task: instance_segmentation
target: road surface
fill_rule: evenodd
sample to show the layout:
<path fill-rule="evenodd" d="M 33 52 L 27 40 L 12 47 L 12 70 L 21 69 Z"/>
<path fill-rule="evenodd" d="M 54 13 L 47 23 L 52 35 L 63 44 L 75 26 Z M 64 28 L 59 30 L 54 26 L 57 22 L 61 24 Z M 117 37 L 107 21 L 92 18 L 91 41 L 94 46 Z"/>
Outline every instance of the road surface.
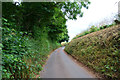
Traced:
<path fill-rule="evenodd" d="M 44 68 L 40 73 L 40 77 L 43 78 L 93 78 L 93 76 L 86 70 L 82 68 L 84 67 L 82 67 L 70 58 L 70 56 L 68 56 L 68 55 L 64 53 L 63 49 L 65 48 L 63 47 L 59 47 L 61 48 L 56 49 L 50 56 Z"/>

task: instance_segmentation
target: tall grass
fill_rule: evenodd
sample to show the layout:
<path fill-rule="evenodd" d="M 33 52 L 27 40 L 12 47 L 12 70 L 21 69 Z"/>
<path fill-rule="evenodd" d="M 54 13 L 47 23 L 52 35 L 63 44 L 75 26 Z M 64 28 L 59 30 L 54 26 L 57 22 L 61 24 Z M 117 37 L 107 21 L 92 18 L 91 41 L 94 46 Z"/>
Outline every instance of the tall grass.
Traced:
<path fill-rule="evenodd" d="M 32 72 L 36 74 L 34 75 L 33 76 L 33 74 L 29 76 L 34 77 L 35 77 L 35 75 L 38 75 L 41 70 L 42 70 L 42 66 L 45 64 L 46 60 L 48 57 L 48 56 L 52 50 L 53 50 L 61 46 L 60 44 L 55 41 L 52 41 L 52 40 L 47 37 L 49 37 L 47 33 L 48 32 L 43 31 L 45 32 L 42 31 L 45 29 L 40 30 L 42 29 L 38 29 L 38 32 L 35 33 L 37 33 L 36 36 L 37 34 L 36 38 L 38 39 L 36 39 L 28 37 L 28 39 L 30 40 L 26 41 L 26 45 L 30 48 L 28 51 L 30 56 L 23 57 L 25 58 L 23 59 L 27 62 L 25 63 L 28 63 L 29 67 L 31 67 L 34 69 L 31 71 L 34 71 Z M 39 37 L 37 38 L 37 37 L 39 33 Z M 31 66 L 34 65 L 33 67 Z"/>
<path fill-rule="evenodd" d="M 120 25 L 116 25 L 118 26 L 115 26 L 101 30 L 97 32 L 94 32 L 80 38 L 72 40 L 65 48 L 65 51 L 69 54 L 75 57 L 76 59 L 92 69 L 96 72 L 98 72 L 103 77 L 107 79 L 111 79 L 115 80 L 120 79 L 120 63 L 119 65 L 120 59 L 120 27 L 119 27 Z"/>

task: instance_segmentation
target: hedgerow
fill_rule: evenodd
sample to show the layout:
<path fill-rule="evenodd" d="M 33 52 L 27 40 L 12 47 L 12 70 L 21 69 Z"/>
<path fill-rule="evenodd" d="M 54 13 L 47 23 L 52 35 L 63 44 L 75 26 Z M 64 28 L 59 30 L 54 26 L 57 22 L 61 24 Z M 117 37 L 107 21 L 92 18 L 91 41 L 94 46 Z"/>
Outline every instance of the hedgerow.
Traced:
<path fill-rule="evenodd" d="M 28 73 L 29 75 L 29 69 L 28 64 L 27 66 L 24 60 L 23 62 L 23 58 L 26 54 L 27 55 L 29 54 L 26 52 L 28 49 L 29 48 L 25 45 L 25 41 L 29 39 L 25 38 L 27 37 L 23 37 L 23 32 L 18 32 L 13 29 L 7 28 L 8 27 L 3 27 L 2 32 L 2 45 L 3 43 L 2 51 L 2 59 L 3 63 L 2 70 L 3 70 L 2 75 L 3 78 L 11 78 L 9 77 L 13 78 L 17 78 L 17 77 L 19 78 L 25 76 L 27 76 Z M 24 75 L 25 73 L 26 75 Z"/>
<path fill-rule="evenodd" d="M 39 73 L 42 69 L 43 64 L 45 63 L 48 55 L 50 51 L 51 51 L 59 46 L 59 44 L 55 42 L 53 42 L 48 39 L 47 40 L 47 35 L 44 34 L 43 37 L 41 34 L 42 39 L 39 39 L 39 37 L 36 41 L 34 38 L 30 37 L 31 33 L 26 32 L 16 31 L 15 29 L 11 28 L 8 27 L 13 26 L 11 23 L 7 22 L 7 20 L 3 18 L 2 36 L 2 44 L 0 45 L 2 48 L 2 78 L 35 78 Z"/>
<path fill-rule="evenodd" d="M 120 78 L 120 63 L 119 65 L 120 59 L 120 28 L 118 24 L 117 26 L 115 26 L 101 30 L 97 32 L 94 32 L 85 36 L 81 37 L 77 39 L 72 40 L 72 41 L 66 45 L 65 50 L 67 52 L 79 61 L 86 65 L 87 66 L 92 69 L 96 72 L 100 74 L 103 78 L 110 79 L 114 79 L 112 80 L 116 79 L 116 80 Z"/>
<path fill-rule="evenodd" d="M 111 27 L 117 24 L 115 23 L 112 24 L 103 26 L 98 27 L 96 26 L 91 26 L 91 28 L 90 28 L 87 30 L 86 30 L 83 32 L 75 36 L 73 39 L 76 39 L 83 36 L 91 33 L 94 32 L 107 28 Z"/>

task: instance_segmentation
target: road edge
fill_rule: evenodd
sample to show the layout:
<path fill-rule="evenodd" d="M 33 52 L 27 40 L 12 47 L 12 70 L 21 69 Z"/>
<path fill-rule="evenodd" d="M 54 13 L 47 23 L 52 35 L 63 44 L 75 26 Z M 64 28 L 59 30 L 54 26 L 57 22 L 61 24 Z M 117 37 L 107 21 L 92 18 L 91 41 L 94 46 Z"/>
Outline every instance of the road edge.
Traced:
<path fill-rule="evenodd" d="M 102 79 L 103 80 L 102 77 L 101 75 L 100 77 L 100 74 L 96 72 L 92 69 L 86 66 L 86 65 L 79 61 L 73 56 L 69 54 L 63 49 L 64 53 L 69 56 L 72 60 L 85 70 L 92 76 L 95 78 L 99 78 L 101 80 Z"/>
<path fill-rule="evenodd" d="M 44 65 L 42 65 L 42 68 L 44 68 L 47 62 L 50 57 L 50 55 L 57 49 L 61 47 L 59 47 L 55 49 L 51 51 L 50 51 L 48 55 Z M 39 78 L 40 76 L 40 74 L 42 70 L 38 72 L 40 73 L 38 75 L 37 74 L 35 78 Z"/>

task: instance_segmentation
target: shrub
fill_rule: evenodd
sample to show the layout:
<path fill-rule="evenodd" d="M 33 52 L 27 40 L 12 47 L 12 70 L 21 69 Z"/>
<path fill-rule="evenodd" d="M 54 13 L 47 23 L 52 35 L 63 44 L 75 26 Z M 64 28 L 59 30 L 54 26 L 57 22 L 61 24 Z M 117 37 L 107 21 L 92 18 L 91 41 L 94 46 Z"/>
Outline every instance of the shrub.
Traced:
<path fill-rule="evenodd" d="M 27 77 L 29 70 L 27 69 L 29 69 L 25 62 L 24 60 L 23 62 L 23 58 L 26 54 L 27 55 L 29 54 L 26 52 L 28 49 L 26 45 L 25 44 L 25 40 L 26 42 L 27 38 L 22 36 L 23 32 L 18 32 L 13 29 L 10 29 L 6 27 L 3 27 L 2 32 L 2 42 L 3 46 L 2 49 L 2 61 L 3 59 L 2 70 L 3 70 L 2 75 L 3 78 L 20 78 L 24 76 L 25 77 Z"/>
<path fill-rule="evenodd" d="M 56 42 L 49 39 L 48 40 L 48 35 L 44 33 L 38 33 L 43 31 L 40 30 L 42 29 L 37 30 L 40 32 L 37 33 L 41 36 L 36 39 L 32 38 L 31 35 L 33 34 L 25 32 L 17 31 L 14 29 L 8 27 L 13 26 L 10 22 L 9 24 L 6 19 L 3 19 L 2 37 L 2 44 L 0 44 L 0 50 L 2 46 L 2 62 L 3 60 L 2 67 L 2 77 L 5 78 L 34 78 L 40 73 L 38 72 L 42 70 L 42 66 L 46 61 L 47 57 L 50 51 L 59 47 L 60 45 Z"/>
<path fill-rule="evenodd" d="M 97 27 L 93 26 L 91 26 L 90 31 L 90 33 L 97 31 Z"/>

